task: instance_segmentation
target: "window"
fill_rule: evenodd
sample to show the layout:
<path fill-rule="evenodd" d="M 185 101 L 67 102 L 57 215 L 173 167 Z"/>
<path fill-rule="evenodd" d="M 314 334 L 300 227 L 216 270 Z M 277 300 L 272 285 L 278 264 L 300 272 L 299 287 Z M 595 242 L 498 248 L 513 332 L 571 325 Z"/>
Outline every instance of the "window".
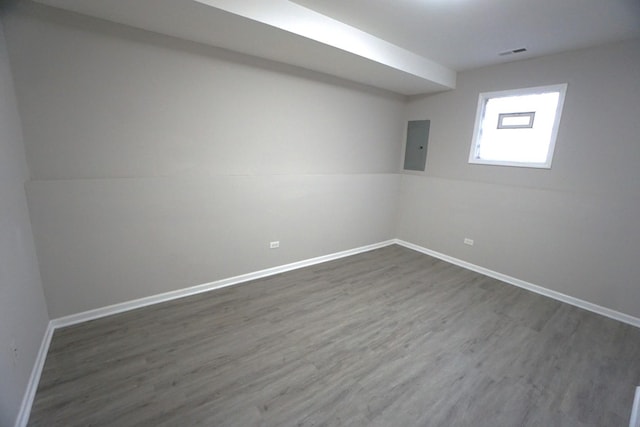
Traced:
<path fill-rule="evenodd" d="M 474 133 L 469 160 L 469 163 L 480 164 L 543 168 L 550 168 L 567 86 L 567 84 L 556 85 L 494 92 L 481 93 L 479 98 Z"/>

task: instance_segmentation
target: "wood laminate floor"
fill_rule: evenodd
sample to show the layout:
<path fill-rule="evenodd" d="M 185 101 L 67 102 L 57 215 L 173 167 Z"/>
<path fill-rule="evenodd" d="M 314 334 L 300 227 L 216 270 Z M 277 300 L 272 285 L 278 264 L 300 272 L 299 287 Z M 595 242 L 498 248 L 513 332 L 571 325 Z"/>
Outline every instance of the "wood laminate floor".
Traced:
<path fill-rule="evenodd" d="M 36 426 L 429 426 L 577 426 L 628 426 L 635 385 L 640 384 L 640 329 L 523 290 L 399 246 L 389 247 L 270 277 L 57 330 L 54 335 L 34 403 L 29 425 Z"/>

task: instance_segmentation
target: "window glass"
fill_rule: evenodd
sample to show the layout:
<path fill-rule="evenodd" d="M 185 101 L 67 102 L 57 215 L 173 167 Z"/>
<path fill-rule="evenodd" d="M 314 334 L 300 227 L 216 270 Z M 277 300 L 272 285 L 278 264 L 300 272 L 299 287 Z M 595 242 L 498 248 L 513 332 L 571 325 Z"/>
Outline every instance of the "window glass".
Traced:
<path fill-rule="evenodd" d="M 551 86 L 480 94 L 473 141 L 470 156 L 470 163 L 550 168 L 566 87 L 566 85 Z"/>

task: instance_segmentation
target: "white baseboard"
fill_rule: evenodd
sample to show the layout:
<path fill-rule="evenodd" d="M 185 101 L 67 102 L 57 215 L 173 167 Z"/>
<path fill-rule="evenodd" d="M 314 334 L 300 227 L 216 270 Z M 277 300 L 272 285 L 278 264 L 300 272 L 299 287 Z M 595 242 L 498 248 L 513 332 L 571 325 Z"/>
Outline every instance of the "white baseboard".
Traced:
<path fill-rule="evenodd" d="M 630 420 L 629 427 L 640 427 L 640 386 L 636 387 L 634 403 L 632 409 Z"/>
<path fill-rule="evenodd" d="M 32 406 L 39 382 L 46 358 L 53 334 L 54 329 L 55 329 L 51 322 L 49 322 L 46 329 L 33 367 L 31 373 L 18 415 L 15 423 L 15 427 L 24 427 L 27 425 L 31 411 Z"/>
<path fill-rule="evenodd" d="M 27 425 L 33 402 L 52 337 L 55 329 L 68 326 L 151 305 L 234 285 L 321 263 L 330 261 L 388 246 L 393 244 L 397 244 L 479 273 L 528 290 L 605 316 L 640 328 L 640 319 L 632 316 L 573 297 L 500 273 L 399 239 L 393 239 L 382 242 L 279 266 L 178 290 L 133 300 L 75 314 L 54 319 L 50 321 L 42 341 L 30 378 L 15 425 L 15 427 L 23 427 Z M 634 409 L 635 423 L 630 427 L 640 427 L 640 392 L 637 392 Z"/>
<path fill-rule="evenodd" d="M 38 353 L 22 402 L 20 410 L 15 423 L 15 427 L 23 427 L 27 425 L 32 406 L 53 334 L 55 329 L 68 326 L 151 305 L 213 290 L 305 267 L 373 250 L 394 244 L 396 240 L 389 240 L 356 248 L 275 267 L 191 287 L 116 304 L 54 319 L 49 322 Z"/>
<path fill-rule="evenodd" d="M 395 238 L 394 243 L 434 257 L 450 263 L 479 273 L 536 293 L 604 316 L 636 327 L 640 327 L 640 318 L 639 318 L 583 300 L 537 285 L 476 265 L 454 257 L 411 243 Z"/>
<path fill-rule="evenodd" d="M 112 305 L 91 310 L 58 318 L 52 320 L 53 326 L 57 328 L 68 326 L 155 304 L 172 300 L 246 282 L 321 263 L 369 251 L 394 244 L 395 240 L 386 241 L 339 252 L 266 269 L 220 280 L 151 296 Z"/>

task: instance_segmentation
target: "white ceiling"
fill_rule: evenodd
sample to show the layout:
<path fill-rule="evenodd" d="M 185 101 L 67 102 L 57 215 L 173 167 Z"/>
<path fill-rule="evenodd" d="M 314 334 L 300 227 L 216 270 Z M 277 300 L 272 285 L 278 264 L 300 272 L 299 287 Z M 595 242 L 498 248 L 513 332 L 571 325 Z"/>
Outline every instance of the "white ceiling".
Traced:
<path fill-rule="evenodd" d="M 367 32 L 458 71 L 530 57 L 538 56 L 598 45 L 631 38 L 640 37 L 640 0 L 291 0 Z M 498 52 L 526 46 L 528 53 L 504 57 L 498 56 Z"/>
<path fill-rule="evenodd" d="M 454 88 L 456 71 L 503 62 L 601 44 L 640 36 L 640 0 L 291 0 L 35 0 L 40 3 L 148 30 L 237 51 L 322 72 L 406 95 L 435 92 Z M 498 57 L 498 52 L 526 46 L 527 53 Z"/>

